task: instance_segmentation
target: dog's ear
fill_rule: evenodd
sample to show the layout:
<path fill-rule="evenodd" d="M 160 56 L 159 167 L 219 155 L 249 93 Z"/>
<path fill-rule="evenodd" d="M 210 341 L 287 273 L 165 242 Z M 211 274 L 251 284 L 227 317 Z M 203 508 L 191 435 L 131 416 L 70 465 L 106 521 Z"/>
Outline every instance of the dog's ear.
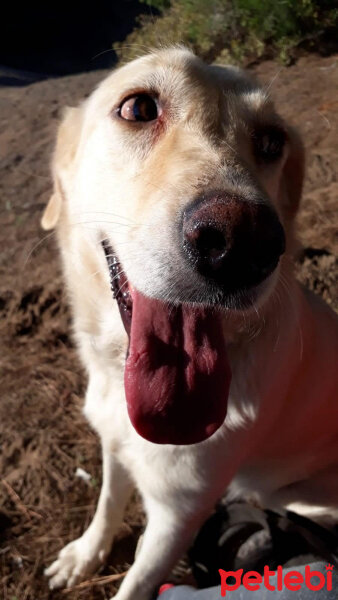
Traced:
<path fill-rule="evenodd" d="M 298 210 L 302 192 L 305 167 L 305 155 L 303 143 L 298 133 L 293 128 L 287 127 L 288 153 L 283 169 L 281 186 L 282 190 L 281 206 L 284 216 L 288 221 L 293 220 Z"/>
<path fill-rule="evenodd" d="M 60 125 L 58 131 L 56 145 L 52 162 L 52 170 L 54 186 L 54 190 L 44 211 L 41 221 L 41 225 L 43 229 L 48 230 L 53 229 L 57 224 L 61 215 L 63 206 L 65 200 L 64 187 L 62 181 L 71 168 L 77 151 L 82 126 L 83 116 L 83 107 L 77 108 L 66 108 Z"/>
<path fill-rule="evenodd" d="M 45 230 L 49 230 L 54 229 L 60 217 L 62 206 L 62 196 L 61 190 L 56 190 L 57 186 L 56 181 L 54 187 L 54 192 L 50 198 L 41 218 L 41 227 Z"/>

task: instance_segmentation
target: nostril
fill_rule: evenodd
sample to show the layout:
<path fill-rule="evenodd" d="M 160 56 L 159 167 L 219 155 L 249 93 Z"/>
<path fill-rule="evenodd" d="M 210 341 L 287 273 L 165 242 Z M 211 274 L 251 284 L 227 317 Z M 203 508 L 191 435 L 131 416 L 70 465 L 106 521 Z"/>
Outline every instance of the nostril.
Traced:
<path fill-rule="evenodd" d="M 210 227 L 204 227 L 199 229 L 196 244 L 197 249 L 202 253 L 203 251 L 206 255 L 217 256 L 225 251 L 226 247 L 226 242 L 223 233 L 214 228 Z"/>
<path fill-rule="evenodd" d="M 226 253 L 226 240 L 224 234 L 213 226 L 205 226 L 197 225 L 194 229 L 194 245 L 198 255 L 214 269 L 218 268 Z"/>

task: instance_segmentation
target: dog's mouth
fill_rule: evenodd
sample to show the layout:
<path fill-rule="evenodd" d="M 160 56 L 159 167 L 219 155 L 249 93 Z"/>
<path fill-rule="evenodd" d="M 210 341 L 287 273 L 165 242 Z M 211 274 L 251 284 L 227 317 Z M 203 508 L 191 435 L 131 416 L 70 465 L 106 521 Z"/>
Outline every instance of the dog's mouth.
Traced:
<path fill-rule="evenodd" d="M 114 252 L 112 247 L 105 241 L 102 244 L 105 254 L 108 266 L 112 293 L 115 300 L 116 300 L 124 327 L 130 340 L 130 333 L 132 317 L 133 302 L 128 280 L 115 252 Z"/>
<path fill-rule="evenodd" d="M 222 327 L 221 313 L 213 308 L 188 304 L 183 304 L 173 307 L 159 300 L 147 297 L 131 286 L 112 247 L 107 242 L 103 246 L 110 274 L 112 293 L 118 305 L 122 321 L 129 338 L 129 346 L 126 359 L 124 380 L 128 414 L 135 429 L 144 438 L 154 443 L 183 445 L 198 443 L 210 437 L 223 423 L 226 416 L 231 374 Z"/>

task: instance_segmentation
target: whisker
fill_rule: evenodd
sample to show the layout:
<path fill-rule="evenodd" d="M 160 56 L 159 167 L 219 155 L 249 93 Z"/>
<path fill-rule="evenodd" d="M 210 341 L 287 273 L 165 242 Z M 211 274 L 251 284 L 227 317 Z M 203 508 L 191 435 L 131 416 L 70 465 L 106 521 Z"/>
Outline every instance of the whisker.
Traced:
<path fill-rule="evenodd" d="M 87 215 L 94 214 L 102 214 L 111 216 L 116 217 L 119 219 L 123 219 L 132 223 L 138 225 L 139 223 L 133 219 L 130 218 L 120 214 L 109 211 L 102 211 L 94 210 L 92 211 L 81 211 L 71 213 L 74 215 L 79 214 L 79 215 L 84 214 L 84 215 L 89 214 Z"/>
<path fill-rule="evenodd" d="M 303 334 L 299 316 L 298 311 L 295 305 L 295 301 L 293 296 L 290 291 L 289 286 L 289 281 L 285 278 L 283 274 L 280 274 L 280 282 L 283 289 L 287 295 L 290 302 L 291 307 L 294 314 L 299 335 L 300 351 L 300 361 L 302 360 L 303 354 L 304 345 L 303 338 Z"/>
<path fill-rule="evenodd" d="M 55 235 L 55 231 L 52 231 L 37 242 L 29 252 L 27 256 L 22 267 L 23 270 L 26 267 L 29 260 L 32 256 L 36 249 L 43 244 L 46 240 Z"/>
<path fill-rule="evenodd" d="M 279 69 L 274 75 L 271 79 L 269 84 L 264 88 L 264 91 L 267 97 L 268 99 L 270 95 L 269 93 L 274 83 L 279 76 L 282 71 L 282 68 L 284 67 L 280 67 Z"/>
<path fill-rule="evenodd" d="M 120 287 L 117 292 L 117 294 L 121 293 L 122 290 L 125 285 L 128 284 L 128 279 L 126 279 L 126 280 Z"/>
<path fill-rule="evenodd" d="M 131 227 L 132 226 L 126 223 L 120 223 L 116 221 L 102 220 L 91 220 L 89 221 L 70 222 L 70 225 L 73 226 L 89 225 L 94 224 L 116 225 L 117 226 Z"/>

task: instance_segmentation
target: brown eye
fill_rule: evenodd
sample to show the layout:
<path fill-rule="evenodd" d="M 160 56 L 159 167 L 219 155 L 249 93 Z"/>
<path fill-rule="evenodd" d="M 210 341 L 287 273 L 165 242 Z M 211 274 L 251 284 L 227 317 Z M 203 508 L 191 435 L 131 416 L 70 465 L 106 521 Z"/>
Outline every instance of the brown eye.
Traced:
<path fill-rule="evenodd" d="M 139 94 L 124 100 L 119 109 L 118 113 L 121 118 L 128 121 L 137 121 L 146 122 L 155 120 L 158 116 L 158 108 L 155 99 L 146 94 Z"/>
<path fill-rule="evenodd" d="M 270 126 L 256 130 L 253 134 L 254 152 L 257 158 L 266 162 L 272 162 L 281 157 L 285 142 L 285 133 L 281 128 Z"/>

